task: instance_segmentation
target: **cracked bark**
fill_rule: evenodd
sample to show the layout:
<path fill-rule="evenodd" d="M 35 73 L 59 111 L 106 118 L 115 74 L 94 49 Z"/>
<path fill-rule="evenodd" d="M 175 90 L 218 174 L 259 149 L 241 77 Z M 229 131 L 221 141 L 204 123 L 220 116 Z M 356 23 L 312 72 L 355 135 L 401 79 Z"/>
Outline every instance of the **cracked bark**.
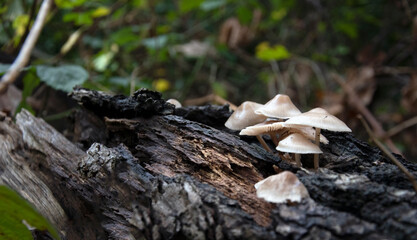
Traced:
<path fill-rule="evenodd" d="M 378 150 L 358 140 L 351 134 L 323 132 L 331 144 L 321 146 L 324 153 L 320 159 L 320 172 L 315 172 L 297 168 L 282 161 L 278 156 L 268 153 L 259 146 L 254 138 L 240 138 L 236 132 L 226 130 L 223 125 L 230 113 L 227 107 L 206 106 L 175 109 L 163 101 L 158 93 L 147 91 L 137 91 L 133 97 L 112 96 L 77 88 L 71 96 L 86 108 L 74 115 L 74 129 L 72 138 L 77 144 L 72 143 L 42 120 L 34 117 L 24 110 L 18 115 L 15 123 L 5 117 L 0 117 L 0 183 L 10 186 L 31 202 L 46 217 L 56 226 L 64 239 L 308 239 L 414 239 L 417 234 L 417 200 L 416 195 L 406 177 Z M 311 197 L 296 205 L 272 204 L 257 198 L 253 185 L 258 181 L 275 173 L 273 165 L 280 169 L 294 172 L 308 189 Z M 408 163 L 398 157 L 413 174 L 417 174 L 417 164 Z M 302 156 L 304 166 L 312 167 L 312 156 Z"/>

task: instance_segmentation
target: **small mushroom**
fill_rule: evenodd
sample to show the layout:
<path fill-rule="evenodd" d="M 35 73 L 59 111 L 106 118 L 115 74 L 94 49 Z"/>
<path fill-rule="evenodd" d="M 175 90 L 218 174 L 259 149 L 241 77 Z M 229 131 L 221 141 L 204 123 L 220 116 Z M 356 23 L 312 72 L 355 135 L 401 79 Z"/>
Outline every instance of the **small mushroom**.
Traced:
<path fill-rule="evenodd" d="M 167 102 L 174 105 L 176 109 L 177 108 L 181 108 L 182 106 L 182 105 L 178 100 L 174 99 L 169 99 L 165 102 Z"/>
<path fill-rule="evenodd" d="M 276 136 L 275 132 L 284 128 L 284 126 L 283 122 L 271 121 L 264 121 L 266 122 L 259 123 L 253 126 L 250 126 L 243 129 L 239 134 L 239 135 L 243 135 L 254 136 L 261 135 L 266 133 L 270 134 L 271 138 L 275 145 L 275 146 L 278 145 L 278 139 Z"/>
<path fill-rule="evenodd" d="M 254 186 L 256 189 L 258 198 L 262 198 L 269 202 L 278 203 L 286 203 L 287 201 L 294 202 L 300 202 L 304 198 L 309 198 L 308 192 L 304 185 L 299 180 L 296 175 L 289 171 L 285 171 L 278 174 L 269 177 L 255 184 Z"/>
<path fill-rule="evenodd" d="M 255 111 L 261 107 L 263 106 L 261 104 L 249 101 L 245 101 L 236 109 L 226 122 L 225 125 L 228 128 L 234 130 L 241 130 L 249 126 L 257 124 L 262 122 L 266 120 L 267 117 L 260 115 L 255 114 Z"/>
<path fill-rule="evenodd" d="M 294 125 L 310 126 L 315 128 L 316 133 L 315 134 L 315 142 L 317 146 L 319 146 L 320 138 L 320 133 L 321 129 L 324 129 L 332 131 L 341 132 L 351 132 L 351 129 L 342 121 L 329 113 L 325 110 L 321 108 L 315 108 L 309 111 L 293 117 L 286 121 L 285 124 L 289 126 Z M 319 161 L 318 154 L 314 154 L 314 168 L 317 170 L 319 166 Z"/>
<path fill-rule="evenodd" d="M 269 134 L 275 145 L 278 146 L 280 140 L 284 138 L 293 133 L 298 133 L 309 139 L 313 141 L 315 140 L 315 131 L 312 127 L 302 126 L 293 126 L 295 125 L 288 126 L 283 122 L 279 122 L 272 120 L 268 121 L 261 123 L 257 124 L 253 126 L 245 127 L 247 128 L 242 129 L 239 135 L 243 135 L 254 136 L 265 134 Z M 325 143 L 323 144 L 328 144 L 328 140 L 320 133 L 320 142 Z M 277 138 L 275 133 L 278 133 L 280 135 L 280 139 Z"/>
<path fill-rule="evenodd" d="M 305 137 L 312 141 L 315 141 L 315 135 L 316 131 L 313 127 L 297 125 L 288 124 L 284 123 L 284 126 L 288 133 L 297 133 L 301 134 Z M 320 134 L 320 142 L 327 145 L 329 142 L 327 138 L 324 135 Z"/>
<path fill-rule="evenodd" d="M 278 94 L 264 105 L 255 111 L 256 114 L 263 115 L 271 118 L 286 119 L 301 114 L 301 112 L 292 102 L 290 98 L 286 95 L 282 94 Z"/>
<path fill-rule="evenodd" d="M 317 154 L 322 153 L 322 152 L 318 146 L 312 143 L 312 142 L 302 135 L 298 133 L 293 133 L 288 136 L 285 139 L 281 140 L 276 148 L 276 150 L 283 152 L 285 152 L 294 153 L 295 157 L 295 160 L 298 167 L 301 167 L 300 154 Z"/>
<path fill-rule="evenodd" d="M 267 117 L 262 115 L 255 114 L 255 111 L 263 106 L 261 104 L 249 101 L 245 101 L 236 109 L 226 122 L 225 125 L 228 128 L 234 130 L 241 130 L 249 126 L 257 124 L 265 121 Z M 268 152 L 272 152 L 272 151 L 260 135 L 256 135 L 256 137 L 261 144 Z"/>

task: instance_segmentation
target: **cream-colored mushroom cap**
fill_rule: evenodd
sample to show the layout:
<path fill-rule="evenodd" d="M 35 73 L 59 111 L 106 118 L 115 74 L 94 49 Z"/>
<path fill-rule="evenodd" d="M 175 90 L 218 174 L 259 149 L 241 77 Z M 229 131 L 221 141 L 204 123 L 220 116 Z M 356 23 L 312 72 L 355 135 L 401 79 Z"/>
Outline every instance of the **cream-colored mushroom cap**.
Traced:
<path fill-rule="evenodd" d="M 294 116 L 301 114 L 301 111 L 293 104 L 291 100 L 287 95 L 279 94 L 269 101 L 262 107 L 255 111 L 256 114 L 264 115 L 268 117 L 274 118 L 287 119 Z"/>
<path fill-rule="evenodd" d="M 169 99 L 165 102 L 167 102 L 174 105 L 176 109 L 177 108 L 181 108 L 182 106 L 182 105 L 178 100 L 174 99 Z"/>
<path fill-rule="evenodd" d="M 287 129 L 288 132 L 293 133 L 299 133 L 303 135 L 305 137 L 313 141 L 315 140 L 315 136 L 316 130 L 309 126 L 297 125 L 290 125 L 292 124 L 287 125 L 286 122 L 283 122 L 284 129 Z M 329 142 L 327 138 L 324 135 L 320 134 L 320 142 L 326 144 L 330 143 Z"/>
<path fill-rule="evenodd" d="M 243 129 L 239 134 L 240 135 L 245 135 L 254 136 L 263 134 L 280 130 L 284 128 L 284 126 L 283 122 L 271 121 L 266 121 L 261 123 L 260 123 L 253 126 L 250 126 Z"/>
<path fill-rule="evenodd" d="M 276 150 L 283 152 L 294 153 L 304 154 L 317 153 L 322 153 L 322 152 L 318 146 L 313 143 L 308 139 L 302 135 L 298 133 L 293 133 L 285 138 L 285 139 L 281 140 L 276 148 Z"/>
<path fill-rule="evenodd" d="M 265 116 L 255 114 L 255 110 L 256 110 L 263 106 L 261 104 L 249 101 L 246 101 L 241 104 L 228 119 L 225 124 L 226 127 L 233 130 L 240 130 L 252 125 L 254 125 L 262 122 L 266 120 Z"/>
<path fill-rule="evenodd" d="M 273 175 L 255 184 L 255 187 L 257 191 L 257 197 L 262 198 L 269 202 L 280 203 L 286 203 L 287 201 L 296 202 L 300 202 L 302 198 L 309 198 L 308 192 L 304 185 L 299 180 L 296 175 L 289 171 L 285 171 L 277 175 Z"/>
<path fill-rule="evenodd" d="M 309 126 L 332 131 L 339 132 L 351 132 L 351 129 L 342 121 L 336 117 L 332 115 L 325 110 L 321 108 L 316 108 L 296 116 L 292 117 L 285 122 L 286 126 L 296 125 L 300 125 Z"/>

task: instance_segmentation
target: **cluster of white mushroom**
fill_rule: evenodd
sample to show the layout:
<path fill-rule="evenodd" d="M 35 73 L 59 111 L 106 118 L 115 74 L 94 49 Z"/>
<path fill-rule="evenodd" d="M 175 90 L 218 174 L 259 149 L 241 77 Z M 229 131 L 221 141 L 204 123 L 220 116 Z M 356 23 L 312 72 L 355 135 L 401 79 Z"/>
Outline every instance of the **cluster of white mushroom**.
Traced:
<path fill-rule="evenodd" d="M 276 150 L 282 153 L 293 153 L 295 162 L 297 166 L 301 167 L 300 154 L 314 154 L 314 168 L 318 170 L 319 164 L 318 154 L 323 153 L 319 147 L 320 142 L 328 145 L 328 140 L 320 133 L 321 129 L 339 132 L 351 132 L 351 130 L 345 123 L 321 108 L 315 108 L 307 112 L 303 113 L 295 106 L 287 95 L 279 94 L 264 105 L 249 101 L 242 103 L 230 117 L 224 125 L 233 130 L 241 130 L 240 135 L 245 135 L 256 136 L 259 141 L 267 151 L 272 152 L 262 137 L 263 134 L 268 134 L 276 147 Z"/>

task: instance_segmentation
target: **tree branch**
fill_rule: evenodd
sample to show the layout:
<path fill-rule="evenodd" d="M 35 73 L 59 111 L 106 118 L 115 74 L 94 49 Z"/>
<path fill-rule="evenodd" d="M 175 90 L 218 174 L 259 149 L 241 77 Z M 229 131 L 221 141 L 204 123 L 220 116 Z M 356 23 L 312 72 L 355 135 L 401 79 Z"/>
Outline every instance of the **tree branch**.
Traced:
<path fill-rule="evenodd" d="M 387 131 L 386 136 L 383 137 L 385 138 L 389 138 L 397 134 L 407 128 L 417 124 L 417 116 L 403 122 Z"/>
<path fill-rule="evenodd" d="M 45 22 L 48 13 L 52 3 L 52 0 L 44 0 L 41 6 L 33 26 L 28 36 L 25 41 L 21 50 L 18 56 L 13 63 L 6 73 L 2 78 L 0 82 L 0 94 L 6 91 L 8 85 L 14 82 L 22 68 L 26 65 L 29 59 L 31 52 L 35 45 Z"/>

